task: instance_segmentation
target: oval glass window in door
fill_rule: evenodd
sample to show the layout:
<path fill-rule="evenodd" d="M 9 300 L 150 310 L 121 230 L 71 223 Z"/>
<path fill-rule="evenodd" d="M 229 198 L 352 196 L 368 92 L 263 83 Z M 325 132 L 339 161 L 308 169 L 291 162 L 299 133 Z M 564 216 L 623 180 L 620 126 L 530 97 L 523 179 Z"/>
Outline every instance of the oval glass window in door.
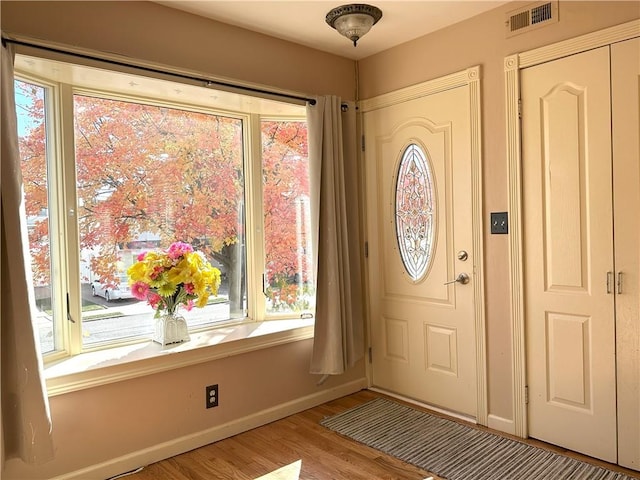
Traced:
<path fill-rule="evenodd" d="M 412 143 L 407 146 L 402 155 L 397 176 L 395 198 L 395 212 L 396 234 L 400 255 L 404 266 L 408 274 L 413 281 L 417 281 L 424 277 L 428 270 L 433 251 L 434 241 L 434 223 L 436 207 L 434 182 L 430 166 L 424 151 L 419 145 Z"/>

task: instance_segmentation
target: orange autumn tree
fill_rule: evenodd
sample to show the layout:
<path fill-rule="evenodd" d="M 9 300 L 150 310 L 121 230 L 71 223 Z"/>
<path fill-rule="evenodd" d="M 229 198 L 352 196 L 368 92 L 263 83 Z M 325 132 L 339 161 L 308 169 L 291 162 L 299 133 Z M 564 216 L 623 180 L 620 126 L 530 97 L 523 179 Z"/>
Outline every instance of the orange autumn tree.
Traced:
<path fill-rule="evenodd" d="M 36 286 L 50 285 L 50 263 L 48 209 L 47 167 L 45 153 L 46 149 L 44 112 L 44 92 L 42 88 L 22 82 L 17 81 L 15 84 L 16 96 L 22 100 L 16 102 L 17 113 L 24 121 L 23 131 L 19 138 L 19 148 L 21 160 L 21 169 L 23 177 L 23 186 L 26 199 L 25 206 L 26 214 L 29 221 L 28 235 L 30 247 L 33 281 Z"/>
<path fill-rule="evenodd" d="M 78 209 L 81 248 L 99 252 L 92 259 L 91 269 L 105 281 L 114 281 L 119 249 L 149 233 L 160 240 L 159 244 L 165 247 L 175 241 L 191 243 L 195 248 L 224 265 L 228 275 L 231 312 L 242 313 L 242 277 L 243 271 L 241 246 L 243 242 L 243 181 L 242 122 L 234 118 L 85 96 L 75 96 L 75 121 Z"/>
<path fill-rule="evenodd" d="M 104 283 L 118 282 L 116 267 L 121 250 L 143 238 L 156 238 L 163 247 L 177 240 L 187 242 L 224 266 L 228 276 L 231 314 L 243 312 L 244 284 L 244 243 L 243 124 L 236 118 L 78 95 L 74 98 L 75 147 L 79 226 L 81 250 L 93 252 L 90 269 Z M 265 182 L 265 202 L 274 201 L 265 211 L 265 220 L 269 219 L 278 236 L 267 242 L 267 258 L 277 258 L 272 265 L 288 275 L 295 267 L 296 237 L 286 235 L 292 213 L 286 213 L 286 199 L 299 197 L 298 189 L 307 187 L 306 170 L 291 163 L 293 158 L 306 157 L 306 125 L 301 122 L 271 122 L 272 129 L 262 138 L 270 143 L 265 149 L 265 178 L 281 175 L 277 181 Z M 33 216 L 46 196 L 46 170 L 29 168 L 23 154 L 24 183 L 33 185 L 32 192 L 27 194 L 28 215 Z M 44 158 L 44 137 L 40 131 L 41 142 L 34 127 L 21 141 L 21 150 L 30 151 L 33 158 Z M 32 251 L 40 249 L 35 239 L 48 239 L 48 225 L 45 220 L 38 225 L 39 233 L 30 240 Z M 47 270 L 49 252 L 46 247 L 33 261 Z M 35 119 L 37 99 L 32 95 L 33 114 Z"/>
<path fill-rule="evenodd" d="M 265 233 L 267 288 L 265 292 L 270 300 L 272 310 L 306 309 L 310 308 L 305 295 L 313 285 L 311 258 L 309 204 L 309 179 L 307 137 L 307 126 L 305 122 L 291 122 L 263 121 L 262 126 L 263 168 L 264 183 L 263 194 Z"/>

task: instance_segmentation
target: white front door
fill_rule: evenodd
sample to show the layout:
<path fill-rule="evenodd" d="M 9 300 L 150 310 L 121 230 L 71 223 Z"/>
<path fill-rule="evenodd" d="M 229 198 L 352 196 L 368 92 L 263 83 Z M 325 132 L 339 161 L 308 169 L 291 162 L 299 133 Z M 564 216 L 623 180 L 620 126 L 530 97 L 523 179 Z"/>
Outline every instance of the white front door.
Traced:
<path fill-rule="evenodd" d="M 477 415 L 476 341 L 474 287 L 477 280 L 474 274 L 475 257 L 472 226 L 472 183 L 470 97 L 468 85 L 459 87 L 367 111 L 363 115 L 367 193 L 372 364 L 372 385 L 432 405 L 473 417 Z M 469 281 L 450 283 L 461 275 Z"/>

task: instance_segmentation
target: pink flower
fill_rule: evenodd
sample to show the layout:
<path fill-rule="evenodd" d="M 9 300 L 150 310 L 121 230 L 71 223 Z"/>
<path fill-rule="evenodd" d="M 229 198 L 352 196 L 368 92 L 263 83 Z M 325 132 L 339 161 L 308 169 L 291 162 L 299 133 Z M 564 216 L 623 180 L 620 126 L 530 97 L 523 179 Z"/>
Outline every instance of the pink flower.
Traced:
<path fill-rule="evenodd" d="M 138 254 L 137 259 L 139 261 L 143 261 L 147 253 L 146 251 L 144 252 L 140 252 L 142 253 Z"/>
<path fill-rule="evenodd" d="M 185 307 L 187 311 L 191 311 L 194 308 L 195 304 L 193 300 L 191 299 L 189 300 L 188 300 L 185 306 Z"/>
<path fill-rule="evenodd" d="M 147 299 L 147 296 L 149 292 L 149 286 L 145 283 L 140 281 L 135 283 L 131 287 L 131 291 L 133 296 L 139 300 L 143 300 Z"/>
<path fill-rule="evenodd" d="M 189 284 L 184 284 L 184 290 L 189 294 L 193 294 L 195 291 L 195 289 L 192 283 L 187 283 Z"/>
<path fill-rule="evenodd" d="M 174 260 L 182 256 L 186 253 L 193 252 L 193 248 L 190 244 L 178 241 L 172 244 L 167 251 L 168 257 Z"/>
<path fill-rule="evenodd" d="M 163 270 L 164 270 L 162 266 L 157 266 L 157 265 L 153 267 L 153 271 L 150 274 L 150 278 L 154 280 L 161 274 L 162 274 Z"/>
<path fill-rule="evenodd" d="M 148 295 L 148 301 L 149 305 L 153 307 L 155 309 L 157 308 L 162 299 L 162 297 L 156 293 L 152 292 Z"/>

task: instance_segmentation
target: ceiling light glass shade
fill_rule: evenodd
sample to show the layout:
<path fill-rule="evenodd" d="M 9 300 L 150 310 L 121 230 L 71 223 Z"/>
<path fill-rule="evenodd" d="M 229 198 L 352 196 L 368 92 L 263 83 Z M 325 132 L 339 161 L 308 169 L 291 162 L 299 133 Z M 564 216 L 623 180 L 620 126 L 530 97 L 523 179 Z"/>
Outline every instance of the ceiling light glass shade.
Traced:
<path fill-rule="evenodd" d="M 374 6 L 363 4 L 351 4 L 338 7 L 330 11 L 326 16 L 326 21 L 330 26 L 334 28 L 342 35 L 350 39 L 356 47 L 358 40 L 368 32 L 374 24 L 378 22 L 382 16 L 382 11 Z"/>

